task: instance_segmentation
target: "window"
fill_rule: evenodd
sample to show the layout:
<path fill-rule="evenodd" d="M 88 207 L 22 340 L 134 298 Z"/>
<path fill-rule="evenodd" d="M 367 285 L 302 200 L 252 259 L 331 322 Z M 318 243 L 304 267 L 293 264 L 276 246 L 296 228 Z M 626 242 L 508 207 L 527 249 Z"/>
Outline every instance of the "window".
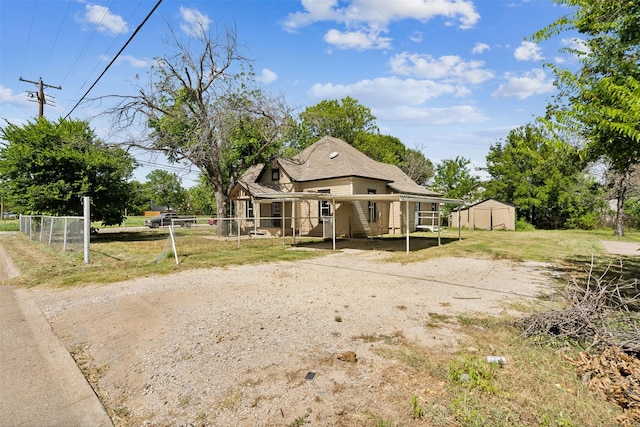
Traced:
<path fill-rule="evenodd" d="M 245 209 L 247 219 L 248 218 L 254 218 L 254 208 L 252 199 L 245 202 L 247 203 L 246 204 Z"/>
<path fill-rule="evenodd" d="M 369 201 L 368 204 L 368 209 L 369 215 L 368 222 L 373 223 L 377 221 L 377 204 L 374 202 Z M 376 190 L 374 189 L 369 189 L 367 194 L 376 194 Z"/>
<path fill-rule="evenodd" d="M 322 217 L 330 216 L 331 214 L 330 204 L 328 200 L 320 200 L 318 203 L 319 207 L 318 214 L 319 217 L 322 222 Z M 330 194 L 330 190 L 328 189 L 324 189 L 322 190 L 318 190 L 317 193 L 322 194 Z"/>
<path fill-rule="evenodd" d="M 274 181 L 278 181 L 280 176 L 279 169 L 275 168 L 274 167 L 271 171 L 271 180 Z"/>

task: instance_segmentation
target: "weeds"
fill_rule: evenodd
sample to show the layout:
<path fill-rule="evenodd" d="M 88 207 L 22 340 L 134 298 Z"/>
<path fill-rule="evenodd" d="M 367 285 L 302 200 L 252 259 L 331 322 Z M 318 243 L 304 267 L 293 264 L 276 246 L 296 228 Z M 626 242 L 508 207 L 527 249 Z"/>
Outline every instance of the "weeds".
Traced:
<path fill-rule="evenodd" d="M 484 392 L 494 394 L 497 392 L 496 381 L 496 372 L 497 368 L 495 364 L 489 364 L 484 361 L 474 357 L 466 357 L 460 360 L 455 360 L 450 363 L 449 372 L 449 379 L 468 388 L 478 388 Z"/>
<path fill-rule="evenodd" d="M 287 426 L 289 427 L 299 427 L 312 422 L 308 419 L 310 415 L 311 414 L 307 414 L 305 415 L 297 418 L 292 422 Z"/>
<path fill-rule="evenodd" d="M 418 400 L 417 396 L 413 395 L 411 399 L 412 414 L 412 418 L 421 420 L 423 419 L 425 415 L 425 411 L 424 410 L 419 403 Z"/>

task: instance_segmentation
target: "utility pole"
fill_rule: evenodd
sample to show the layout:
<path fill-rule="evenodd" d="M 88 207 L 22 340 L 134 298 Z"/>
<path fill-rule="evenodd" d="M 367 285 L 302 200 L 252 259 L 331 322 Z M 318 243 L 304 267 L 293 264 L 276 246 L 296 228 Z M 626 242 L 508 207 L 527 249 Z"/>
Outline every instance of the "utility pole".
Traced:
<path fill-rule="evenodd" d="M 20 77 L 19 80 L 23 82 L 32 83 L 38 86 L 38 90 L 36 94 L 36 92 L 28 92 L 30 98 L 36 98 L 39 105 L 39 112 L 38 117 L 43 117 L 44 111 L 44 104 L 47 103 L 45 94 L 44 93 L 44 87 L 56 89 L 60 90 L 63 88 L 60 86 L 56 86 L 50 85 L 43 83 L 42 78 L 40 78 L 38 82 L 27 80 Z"/>

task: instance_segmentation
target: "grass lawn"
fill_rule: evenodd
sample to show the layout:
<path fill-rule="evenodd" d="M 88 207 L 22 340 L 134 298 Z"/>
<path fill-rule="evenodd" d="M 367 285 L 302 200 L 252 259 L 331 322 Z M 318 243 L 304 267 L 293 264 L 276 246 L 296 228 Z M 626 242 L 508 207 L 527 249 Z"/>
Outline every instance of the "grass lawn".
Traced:
<path fill-rule="evenodd" d="M 32 241 L 21 235 L 13 236 L 3 241 L 22 273 L 21 277 L 14 279 L 13 284 L 29 287 L 36 286 L 72 286 L 85 283 L 110 283 L 150 274 L 166 274 L 188 269 L 288 260 L 305 259 L 323 254 L 326 249 L 315 251 L 301 251 L 289 250 L 294 246 L 317 248 L 331 248 L 327 243 L 314 239 L 297 239 L 295 246 L 291 238 L 284 240 L 277 238 L 242 240 L 240 250 L 236 239 L 221 240 L 214 238 L 214 228 L 200 227 L 191 229 L 176 228 L 176 244 L 180 264 L 176 266 L 167 228 L 140 231 L 104 230 L 91 238 L 91 264 L 84 265 L 82 247 L 63 253 Z M 441 234 L 442 245 L 437 247 L 437 235 L 433 233 L 416 233 L 412 235 L 412 247 L 425 249 L 413 249 L 408 255 L 404 250 L 404 238 L 393 239 L 398 243 L 398 250 L 389 251 L 388 260 L 396 262 L 415 262 L 436 257 L 480 257 L 552 263 L 563 272 L 579 275 L 588 270 L 593 258 L 595 272 L 604 272 L 610 265 L 612 273 L 619 274 L 621 262 L 624 267 L 623 276 L 640 277 L 640 257 L 614 257 L 604 251 L 600 241 L 607 240 L 640 241 L 640 233 L 631 230 L 624 238 L 615 238 L 611 230 L 580 231 L 568 230 L 499 232 L 462 230 L 462 240 L 458 240 L 457 230 L 447 230 Z M 142 224 L 143 217 L 133 217 L 126 226 L 136 227 Z M 359 240 L 369 243 L 366 239 L 344 240 L 344 246 L 357 245 Z"/>

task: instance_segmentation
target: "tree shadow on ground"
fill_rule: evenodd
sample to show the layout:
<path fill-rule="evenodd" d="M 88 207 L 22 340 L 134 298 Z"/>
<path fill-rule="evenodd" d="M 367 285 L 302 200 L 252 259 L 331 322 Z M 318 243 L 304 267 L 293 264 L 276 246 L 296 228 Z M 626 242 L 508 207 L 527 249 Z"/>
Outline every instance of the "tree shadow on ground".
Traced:
<path fill-rule="evenodd" d="M 587 283 L 597 280 L 601 283 L 607 283 L 613 286 L 620 285 L 628 285 L 628 289 L 621 291 L 623 296 L 630 297 L 637 295 L 640 290 L 640 284 L 637 282 L 640 277 L 640 256 L 631 256 L 606 254 L 592 257 L 582 256 L 569 257 L 563 260 L 566 267 L 563 271 L 570 281 L 586 286 Z"/>
<path fill-rule="evenodd" d="M 346 249 L 369 250 L 396 252 L 405 252 L 407 248 L 406 237 L 386 237 L 382 238 L 344 238 L 336 239 L 336 249 Z M 409 251 L 415 251 L 439 246 L 437 237 L 425 237 L 417 236 L 415 237 L 410 237 L 409 244 Z M 304 242 L 296 243 L 292 245 L 293 247 L 315 249 L 332 249 L 333 245 L 332 240 L 322 240 L 324 241 Z M 459 240 L 455 238 L 441 238 L 439 242 L 443 245 Z"/>
<path fill-rule="evenodd" d="M 91 235 L 91 241 L 98 243 L 105 243 L 129 241 L 147 241 L 166 240 L 170 234 L 167 233 L 159 233 L 155 231 L 122 231 L 118 232 L 99 233 Z"/>

